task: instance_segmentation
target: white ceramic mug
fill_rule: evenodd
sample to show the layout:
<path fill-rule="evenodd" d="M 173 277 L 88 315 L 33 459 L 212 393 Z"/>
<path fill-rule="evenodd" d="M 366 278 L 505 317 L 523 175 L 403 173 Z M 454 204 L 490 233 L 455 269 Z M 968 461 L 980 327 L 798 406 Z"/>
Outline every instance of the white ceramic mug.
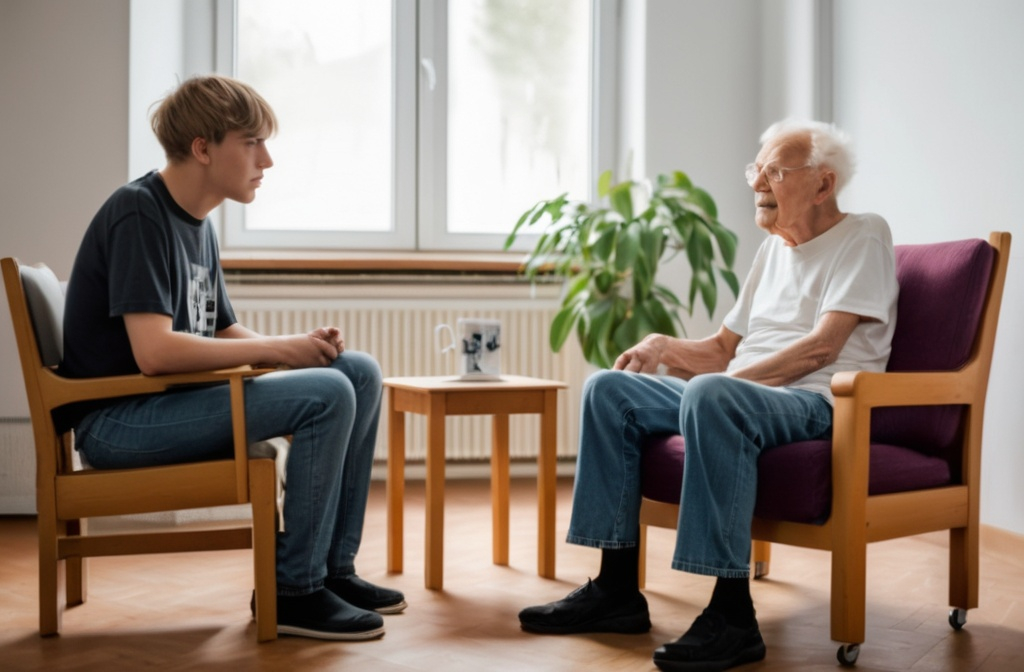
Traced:
<path fill-rule="evenodd" d="M 435 327 L 435 335 L 442 354 L 455 349 L 457 361 L 457 375 L 463 380 L 495 380 L 500 379 L 501 324 L 499 320 L 478 318 L 458 318 L 454 332 L 448 324 L 440 324 Z M 442 343 L 442 335 L 445 331 L 448 335 L 448 343 Z"/>

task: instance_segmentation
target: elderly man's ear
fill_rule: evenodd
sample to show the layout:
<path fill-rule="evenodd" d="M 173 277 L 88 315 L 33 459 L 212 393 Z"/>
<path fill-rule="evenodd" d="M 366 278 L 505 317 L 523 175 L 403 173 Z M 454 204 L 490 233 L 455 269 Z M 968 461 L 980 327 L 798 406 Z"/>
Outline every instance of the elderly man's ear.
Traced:
<path fill-rule="evenodd" d="M 819 205 L 835 195 L 836 175 L 834 171 L 830 170 L 825 170 L 821 176 L 818 189 L 815 198 L 815 203 Z"/>

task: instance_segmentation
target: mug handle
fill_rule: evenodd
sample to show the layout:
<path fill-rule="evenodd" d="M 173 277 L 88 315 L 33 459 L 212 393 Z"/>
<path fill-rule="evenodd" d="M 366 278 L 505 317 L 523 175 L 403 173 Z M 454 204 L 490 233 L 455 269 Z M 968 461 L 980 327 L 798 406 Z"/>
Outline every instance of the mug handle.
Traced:
<path fill-rule="evenodd" d="M 451 327 L 446 324 L 440 324 L 435 327 L 435 342 L 440 350 L 440 354 L 444 354 L 452 350 L 456 349 L 455 335 Z M 442 345 L 442 331 L 447 331 L 450 340 L 447 345 Z"/>

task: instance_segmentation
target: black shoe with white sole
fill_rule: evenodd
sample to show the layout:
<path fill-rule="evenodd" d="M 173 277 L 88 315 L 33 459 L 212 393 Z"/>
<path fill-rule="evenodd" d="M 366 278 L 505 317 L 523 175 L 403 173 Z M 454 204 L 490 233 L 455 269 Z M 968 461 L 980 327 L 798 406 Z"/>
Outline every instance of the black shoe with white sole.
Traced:
<path fill-rule="evenodd" d="M 320 639 L 350 641 L 370 640 L 384 636 L 383 618 L 379 614 L 356 607 L 346 602 L 327 589 L 322 589 L 310 594 L 297 596 L 277 595 L 277 634 L 300 636 Z"/>
<path fill-rule="evenodd" d="M 338 578 L 328 578 L 325 583 L 326 588 L 350 604 L 360 608 L 384 614 L 394 614 L 403 611 L 407 606 L 404 596 L 401 592 L 372 584 L 353 574 L 346 577 Z"/>

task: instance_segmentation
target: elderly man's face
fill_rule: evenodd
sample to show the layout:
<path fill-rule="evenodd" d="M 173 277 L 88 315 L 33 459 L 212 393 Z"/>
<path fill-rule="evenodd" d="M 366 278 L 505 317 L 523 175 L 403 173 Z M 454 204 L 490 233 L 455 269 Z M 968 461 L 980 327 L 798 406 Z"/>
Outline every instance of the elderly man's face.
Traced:
<path fill-rule="evenodd" d="M 809 219 L 819 185 L 818 177 L 821 170 L 807 166 L 810 150 L 810 138 L 799 133 L 769 140 L 759 152 L 755 164 L 761 171 L 752 185 L 755 192 L 755 221 L 758 226 L 769 233 L 783 237 L 789 245 L 796 245 L 810 239 Z M 777 182 L 769 178 L 768 171 L 763 170 L 766 165 L 781 169 L 782 180 Z"/>

